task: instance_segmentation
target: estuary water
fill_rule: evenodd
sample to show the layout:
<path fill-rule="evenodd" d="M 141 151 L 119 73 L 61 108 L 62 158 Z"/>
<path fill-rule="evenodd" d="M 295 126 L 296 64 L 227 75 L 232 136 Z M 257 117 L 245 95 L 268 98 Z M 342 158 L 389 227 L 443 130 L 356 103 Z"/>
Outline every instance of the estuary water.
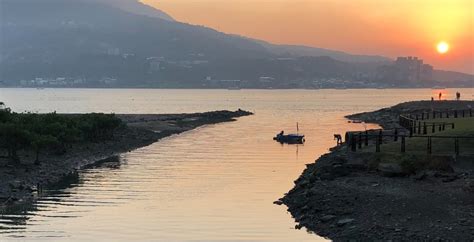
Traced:
<path fill-rule="evenodd" d="M 334 145 L 333 134 L 376 127 L 375 125 L 349 124 L 344 115 L 373 110 L 393 105 L 403 101 L 429 99 L 440 91 L 449 99 L 453 99 L 455 91 L 460 91 L 466 99 L 473 99 L 474 89 L 444 90 L 419 89 L 381 90 L 159 90 L 121 89 L 0 89 L 0 100 L 15 111 L 74 113 L 94 112 L 119 113 L 183 113 L 242 108 L 254 112 L 253 116 L 240 118 L 235 122 L 204 126 L 192 131 L 166 138 L 152 145 L 121 155 L 115 159 L 81 171 L 65 180 L 63 184 L 50 187 L 38 201 L 28 206 L 5 212 L 0 215 L 0 241 L 8 240 L 131 241 L 322 241 L 326 240 L 304 230 L 296 230 L 294 221 L 284 206 L 277 206 L 272 203 L 293 187 L 293 182 L 302 173 L 306 164 L 312 162 Z M 281 145 L 271 139 L 280 130 L 296 132 L 296 122 L 308 141 L 303 145 Z"/>

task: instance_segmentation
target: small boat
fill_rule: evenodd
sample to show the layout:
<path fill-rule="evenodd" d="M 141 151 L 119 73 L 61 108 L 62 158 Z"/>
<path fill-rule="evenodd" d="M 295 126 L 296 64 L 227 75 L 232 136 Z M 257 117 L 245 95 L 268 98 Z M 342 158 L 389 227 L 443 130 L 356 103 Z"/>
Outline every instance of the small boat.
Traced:
<path fill-rule="evenodd" d="M 279 133 L 281 134 L 277 134 L 273 139 L 281 143 L 294 144 L 301 144 L 305 142 L 304 135 L 296 134 L 289 134 L 287 135 L 283 134 Z"/>
<path fill-rule="evenodd" d="M 281 143 L 294 144 L 302 144 L 305 142 L 304 135 L 302 134 L 296 133 L 298 134 L 291 134 L 285 135 L 283 130 L 280 133 L 276 135 L 273 139 Z M 297 122 L 297 132 L 299 132 L 299 125 Z"/>

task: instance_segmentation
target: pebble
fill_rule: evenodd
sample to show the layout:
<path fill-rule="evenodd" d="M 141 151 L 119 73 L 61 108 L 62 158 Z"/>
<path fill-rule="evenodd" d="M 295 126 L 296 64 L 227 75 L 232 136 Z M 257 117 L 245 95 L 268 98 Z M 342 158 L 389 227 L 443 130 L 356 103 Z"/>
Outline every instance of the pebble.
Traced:
<path fill-rule="evenodd" d="M 355 220 L 353 219 L 348 218 L 346 219 L 342 219 L 337 221 L 337 225 L 340 226 L 340 227 L 353 222 Z"/>
<path fill-rule="evenodd" d="M 326 215 L 320 218 L 320 220 L 324 222 L 327 222 L 334 219 L 335 218 L 337 217 L 334 215 Z"/>

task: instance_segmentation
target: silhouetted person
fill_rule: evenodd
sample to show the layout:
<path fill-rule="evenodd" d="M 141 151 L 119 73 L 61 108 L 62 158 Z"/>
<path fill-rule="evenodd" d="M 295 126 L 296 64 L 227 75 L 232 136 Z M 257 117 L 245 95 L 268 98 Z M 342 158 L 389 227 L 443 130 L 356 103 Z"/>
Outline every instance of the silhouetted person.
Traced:
<path fill-rule="evenodd" d="M 434 101 L 434 97 L 431 97 L 431 101 L 433 102 Z"/>
<path fill-rule="evenodd" d="M 439 96 L 439 100 L 443 99 L 442 98 L 442 93 L 440 91 Z"/>
<path fill-rule="evenodd" d="M 458 92 L 456 94 L 456 99 L 458 102 L 461 98 L 461 94 L 462 93 Z"/>
<path fill-rule="evenodd" d="M 343 141 L 342 143 L 342 136 L 339 134 L 334 134 L 334 140 L 337 140 L 337 145 L 339 145 L 337 146 L 342 145 Z"/>

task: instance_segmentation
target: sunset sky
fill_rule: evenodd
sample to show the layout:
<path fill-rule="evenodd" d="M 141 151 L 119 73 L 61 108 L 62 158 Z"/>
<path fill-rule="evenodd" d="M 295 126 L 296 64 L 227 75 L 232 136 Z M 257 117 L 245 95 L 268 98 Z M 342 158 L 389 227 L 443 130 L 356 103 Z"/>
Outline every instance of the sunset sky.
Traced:
<path fill-rule="evenodd" d="M 474 0 L 327 0 L 141 0 L 164 11 L 179 21 L 194 24 L 208 26 L 223 32 L 242 35 L 281 44 L 298 44 L 344 51 L 359 54 L 383 55 L 390 57 L 413 55 L 418 56 L 439 69 L 446 69 L 474 73 Z M 437 53 L 436 47 L 442 40 L 451 46 L 446 54 Z"/>

